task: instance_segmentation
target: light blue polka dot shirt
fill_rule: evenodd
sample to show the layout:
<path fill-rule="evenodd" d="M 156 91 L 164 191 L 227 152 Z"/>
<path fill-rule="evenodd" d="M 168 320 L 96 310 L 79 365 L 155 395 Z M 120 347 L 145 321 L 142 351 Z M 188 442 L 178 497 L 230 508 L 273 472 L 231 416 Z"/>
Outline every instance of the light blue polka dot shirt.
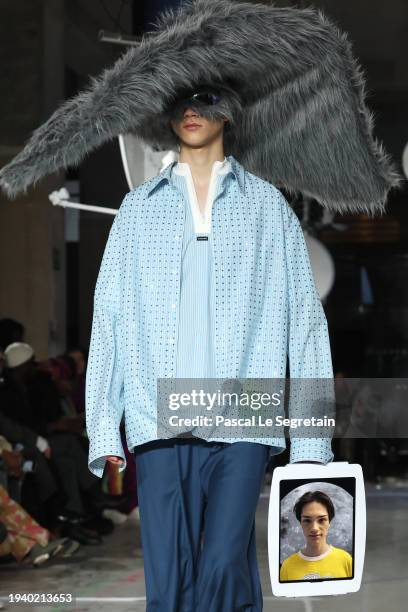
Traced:
<path fill-rule="evenodd" d="M 158 175 L 127 194 L 114 221 L 104 253 L 95 290 L 93 320 L 86 383 L 86 418 L 89 441 L 89 468 L 95 475 L 102 476 L 106 455 L 124 456 L 119 431 L 120 422 L 124 417 L 128 449 L 160 437 L 157 433 L 157 378 L 285 378 L 288 356 L 291 378 L 331 379 L 333 375 L 326 318 L 316 290 L 300 223 L 281 193 L 271 184 L 248 172 L 232 156 L 214 165 L 207 202 L 207 217 L 202 218 L 192 190 L 192 179 L 186 164 L 171 164 Z M 290 461 L 314 461 L 326 463 L 333 459 L 330 438 L 295 437 L 291 439 Z M 282 452 L 286 446 L 285 437 L 242 437 L 225 440 L 225 442 L 244 440 L 270 445 L 272 454 Z"/>

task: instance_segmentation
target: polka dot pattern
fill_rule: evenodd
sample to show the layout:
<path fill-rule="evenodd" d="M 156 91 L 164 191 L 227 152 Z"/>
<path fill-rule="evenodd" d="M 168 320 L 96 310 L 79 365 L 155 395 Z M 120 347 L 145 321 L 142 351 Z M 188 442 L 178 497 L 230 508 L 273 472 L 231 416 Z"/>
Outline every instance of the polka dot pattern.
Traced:
<path fill-rule="evenodd" d="M 119 433 L 120 420 L 124 417 L 128 449 L 157 438 L 157 378 L 175 377 L 176 347 L 179 326 L 178 313 L 185 210 L 183 196 L 172 183 L 170 164 L 165 170 L 127 194 L 114 220 L 105 249 L 95 289 L 93 319 L 86 384 L 86 422 L 90 442 L 89 469 L 98 476 L 102 477 L 106 455 L 117 455 L 125 459 Z M 285 378 L 288 357 L 291 378 L 332 378 L 330 346 L 325 315 L 316 290 L 301 226 L 296 216 L 278 189 L 245 170 L 233 157 L 228 156 L 233 171 L 225 176 L 213 206 L 211 227 L 213 268 L 215 369 L 218 378 Z M 326 463 L 333 459 L 330 438 L 292 438 L 290 462 L 310 460 Z M 270 445 L 272 454 L 282 452 L 286 446 L 285 438 L 251 438 L 247 440 Z M 295 409 L 289 404 L 289 416 L 311 416 L 307 400 Z"/>

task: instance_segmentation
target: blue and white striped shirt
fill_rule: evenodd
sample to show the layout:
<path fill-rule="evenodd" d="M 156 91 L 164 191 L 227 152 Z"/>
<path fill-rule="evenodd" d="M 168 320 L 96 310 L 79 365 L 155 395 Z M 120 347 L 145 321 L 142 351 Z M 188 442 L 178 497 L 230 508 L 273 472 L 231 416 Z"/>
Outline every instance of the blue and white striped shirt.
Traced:
<path fill-rule="evenodd" d="M 172 170 L 171 181 L 184 197 L 185 213 L 181 266 L 179 320 L 179 326 L 177 346 L 176 378 L 216 378 L 215 361 L 215 347 L 213 342 L 215 334 L 215 295 L 212 272 L 213 262 L 211 232 L 211 209 L 221 186 L 223 174 L 230 171 L 231 165 L 225 158 L 224 163 L 215 161 L 208 188 L 207 207 L 204 213 L 200 211 L 189 166 L 187 163 L 177 163 Z M 197 237 L 207 238 L 207 240 L 197 240 Z"/>
<path fill-rule="evenodd" d="M 185 206 L 185 217 L 182 252 L 180 286 L 179 326 L 177 343 L 176 376 L 179 387 L 174 390 L 180 393 L 186 392 L 188 386 L 183 379 L 194 379 L 194 387 L 208 390 L 208 379 L 216 379 L 214 336 L 215 338 L 215 295 L 212 270 L 213 266 L 211 231 L 211 217 L 212 207 L 221 186 L 223 175 L 231 171 L 231 163 L 227 160 L 213 162 L 204 211 L 200 209 L 189 164 L 179 162 L 172 169 L 171 180 L 175 187 L 182 193 Z M 200 437 L 194 427 L 186 427 L 186 431 Z"/>
<path fill-rule="evenodd" d="M 95 288 L 93 321 L 86 384 L 86 420 L 90 444 L 89 467 L 94 474 L 102 476 L 106 455 L 116 455 L 125 459 L 119 433 L 120 421 L 124 417 L 128 449 L 157 438 L 157 378 L 175 377 L 178 365 L 177 346 L 180 330 L 180 292 L 185 218 L 185 195 L 172 174 L 173 162 L 159 174 L 127 194 L 112 225 Z M 231 171 L 219 177 L 211 217 L 211 269 L 215 306 L 213 327 L 214 369 L 217 378 L 285 378 L 287 356 L 292 378 L 333 378 L 326 318 L 314 283 L 308 254 L 299 221 L 279 190 L 269 183 L 248 172 L 230 155 Z M 292 438 L 290 461 L 311 460 L 327 463 L 333 459 L 329 438 Z M 271 445 L 272 452 L 280 452 L 286 448 L 285 437 L 248 438 L 248 441 Z M 310 415 L 305 405 L 305 417 Z"/>

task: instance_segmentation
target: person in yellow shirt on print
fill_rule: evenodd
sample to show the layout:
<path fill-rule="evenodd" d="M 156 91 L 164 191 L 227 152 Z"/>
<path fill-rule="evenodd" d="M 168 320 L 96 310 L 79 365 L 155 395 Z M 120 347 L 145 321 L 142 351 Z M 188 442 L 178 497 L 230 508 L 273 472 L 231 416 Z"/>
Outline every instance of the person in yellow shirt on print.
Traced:
<path fill-rule="evenodd" d="M 335 515 L 335 509 L 332 501 L 326 493 L 317 490 L 307 492 L 300 497 L 293 508 L 294 513 L 302 528 L 306 543 L 305 548 L 293 554 L 283 561 L 280 570 L 280 581 L 290 581 L 319 579 L 352 578 L 352 557 L 347 551 L 331 545 L 326 541 L 331 521 Z"/>

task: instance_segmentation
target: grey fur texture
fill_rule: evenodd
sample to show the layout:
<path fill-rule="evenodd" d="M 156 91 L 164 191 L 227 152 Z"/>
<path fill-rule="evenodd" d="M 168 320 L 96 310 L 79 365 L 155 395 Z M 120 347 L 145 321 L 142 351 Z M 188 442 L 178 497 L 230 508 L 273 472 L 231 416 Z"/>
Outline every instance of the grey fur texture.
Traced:
<path fill-rule="evenodd" d="M 175 148 L 177 142 L 169 127 L 169 117 L 180 92 L 204 85 L 223 88 L 225 96 L 218 106 L 201 110 L 205 116 L 229 117 L 231 124 L 225 135 L 225 152 L 232 155 L 249 171 L 294 194 L 301 192 L 335 211 L 383 212 L 389 190 L 400 183 L 400 176 L 382 146 L 373 136 L 373 117 L 365 103 L 364 76 L 354 57 L 347 37 L 319 11 L 312 9 L 284 8 L 226 0 L 188 0 L 179 9 L 167 11 L 160 16 L 153 31 L 147 34 L 139 46 L 130 48 L 112 67 L 93 80 L 87 90 L 62 104 L 46 122 L 35 131 L 21 153 L 0 171 L 0 185 L 10 197 L 26 191 L 28 187 L 52 172 L 78 163 L 93 150 L 121 133 L 134 133 L 150 144 L 161 149 Z"/>

